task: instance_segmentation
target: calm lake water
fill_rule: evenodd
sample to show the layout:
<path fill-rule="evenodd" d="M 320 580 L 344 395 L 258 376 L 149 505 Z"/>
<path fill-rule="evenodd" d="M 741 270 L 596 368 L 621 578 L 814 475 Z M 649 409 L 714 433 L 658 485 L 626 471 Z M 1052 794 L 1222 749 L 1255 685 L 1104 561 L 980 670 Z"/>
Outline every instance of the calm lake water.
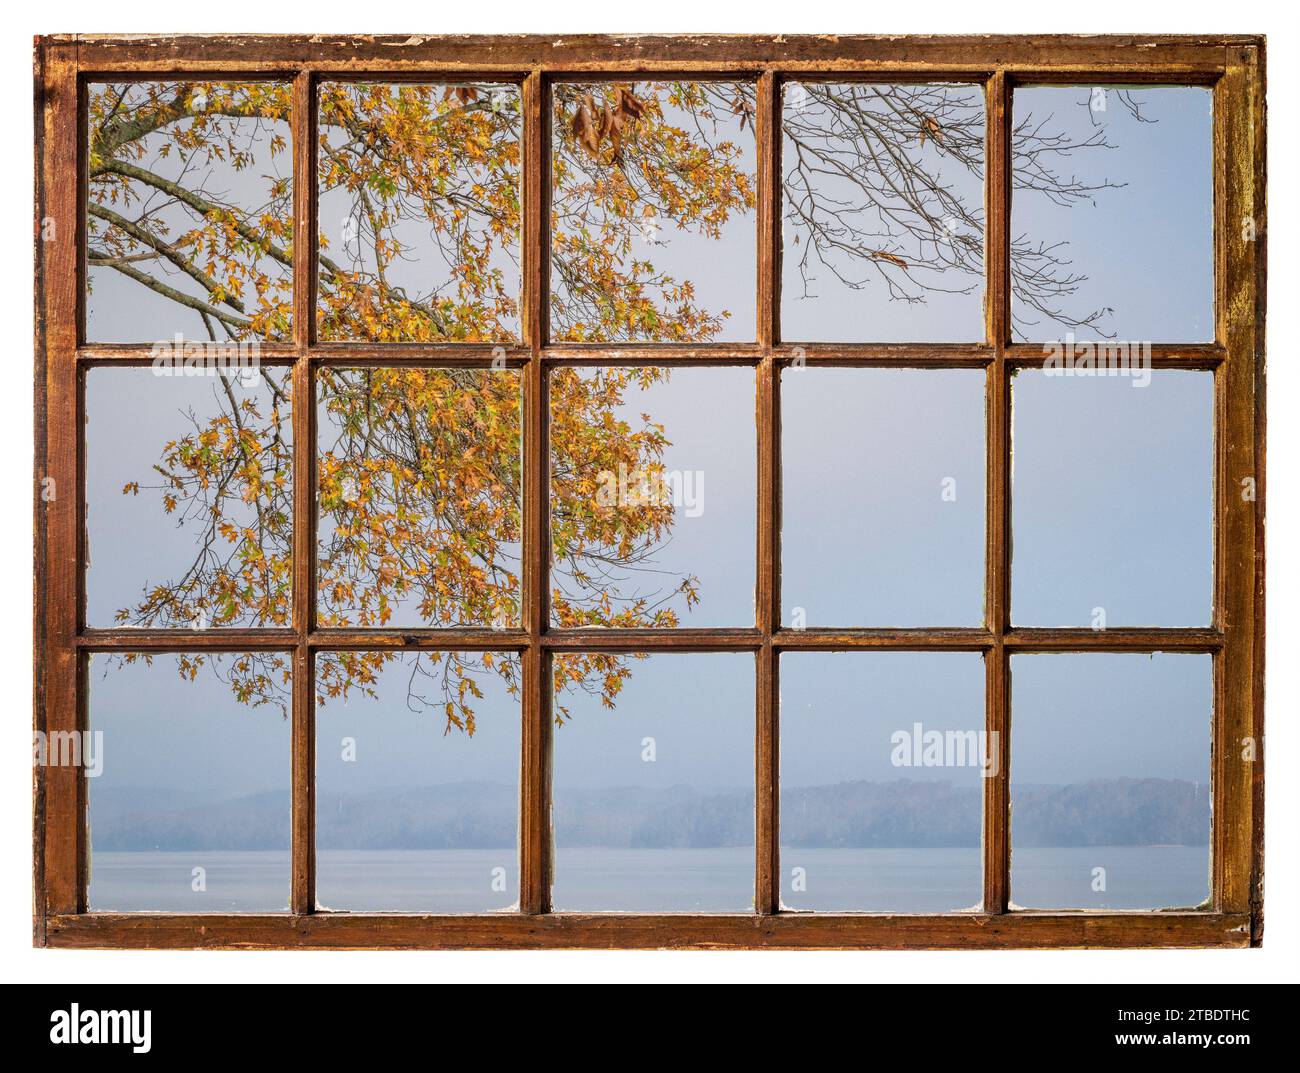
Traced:
<path fill-rule="evenodd" d="M 558 847 L 552 900 L 557 910 L 647 912 L 744 912 L 752 906 L 753 852 L 748 848 L 638 850 Z M 783 903 L 798 910 L 932 913 L 962 910 L 977 905 L 981 895 L 980 855 L 977 849 L 815 849 L 792 847 L 782 850 Z M 335 910 L 464 913 L 506 910 L 517 901 L 517 860 L 512 849 L 493 850 L 323 851 L 318 854 L 318 901 Z M 95 852 L 88 899 L 92 910 L 184 912 L 280 912 L 288 908 L 289 852 L 184 852 Z M 1131 909 L 1194 906 L 1208 896 L 1209 847 L 1122 847 L 1017 849 L 1012 860 L 1012 902 L 1027 908 Z"/>

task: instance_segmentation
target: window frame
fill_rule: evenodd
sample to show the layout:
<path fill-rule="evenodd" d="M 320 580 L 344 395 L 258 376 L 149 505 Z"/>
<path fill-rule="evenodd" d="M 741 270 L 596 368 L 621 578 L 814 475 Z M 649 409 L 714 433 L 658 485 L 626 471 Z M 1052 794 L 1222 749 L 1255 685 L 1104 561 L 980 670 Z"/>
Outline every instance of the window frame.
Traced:
<path fill-rule="evenodd" d="M 1262 36 L 983 36 L 973 37 L 573 36 L 380 37 L 56 35 L 35 44 L 35 489 L 34 729 L 48 735 L 86 729 L 88 660 L 92 653 L 281 650 L 293 656 L 292 864 L 289 912 L 281 914 L 88 913 L 86 781 L 75 767 L 34 767 L 34 943 L 62 947 L 384 948 L 597 947 L 823 948 L 1240 947 L 1262 942 L 1263 823 L 1265 138 Z M 84 343 L 87 83 L 180 78 L 285 79 L 293 85 L 294 292 L 292 342 L 261 347 L 262 361 L 292 370 L 294 397 L 294 607 L 292 628 L 190 631 L 85 628 L 84 377 L 90 368 L 140 366 L 150 362 L 149 345 Z M 489 365 L 491 345 L 319 343 L 315 330 L 315 87 L 325 80 L 448 81 L 467 77 L 520 84 L 523 108 L 521 345 L 507 349 L 507 365 L 522 370 L 525 474 L 522 628 L 515 630 L 319 630 L 314 624 L 314 371 L 361 365 Z M 1043 347 L 1011 340 L 1009 264 L 1011 91 L 1027 84 L 1200 84 L 1213 90 L 1215 342 L 1152 346 L 1153 366 L 1212 371 L 1215 391 L 1214 615 L 1206 628 L 1012 628 L 1010 620 L 1010 381 L 1014 369 L 1042 364 Z M 755 369 L 758 395 L 758 496 L 756 620 L 752 628 L 599 631 L 554 629 L 548 607 L 547 384 L 551 367 L 611 365 L 739 364 Z M 557 81 L 673 77 L 753 79 L 756 83 L 757 261 L 755 342 L 736 344 L 552 344 L 547 336 L 550 86 Z M 361 649 L 517 651 L 523 661 L 519 911 L 468 916 L 317 912 L 314 902 L 314 654 L 320 650 Z M 780 911 L 778 707 L 780 654 L 789 650 L 868 651 L 881 649 L 979 651 L 985 656 L 986 728 L 1003 755 L 984 787 L 984 909 L 932 916 Z M 780 623 L 780 371 L 797 356 L 816 366 L 982 368 L 986 375 L 986 625 L 959 629 L 784 629 Z M 550 913 L 550 664 L 553 652 L 572 651 L 744 651 L 755 655 L 755 907 L 751 913 L 711 915 Z M 986 110 L 985 342 L 978 344 L 798 344 L 780 339 L 781 86 L 795 81 L 972 82 L 984 86 Z M 1009 658 L 1014 652 L 1208 652 L 1214 661 L 1212 880 L 1208 906 L 1187 912 L 1013 911 L 1009 909 Z"/>

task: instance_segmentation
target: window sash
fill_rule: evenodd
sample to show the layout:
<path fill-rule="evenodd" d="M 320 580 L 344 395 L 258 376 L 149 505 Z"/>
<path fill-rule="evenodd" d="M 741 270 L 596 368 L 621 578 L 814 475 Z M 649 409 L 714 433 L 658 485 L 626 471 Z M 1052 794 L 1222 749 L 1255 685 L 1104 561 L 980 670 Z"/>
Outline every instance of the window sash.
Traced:
<path fill-rule="evenodd" d="M 909 38 L 637 37 L 308 38 L 248 36 L 41 38 L 37 44 L 36 222 L 54 224 L 52 241 L 37 241 L 36 450 L 36 495 L 35 729 L 51 734 L 86 727 L 87 662 L 92 652 L 278 649 L 293 662 L 292 881 L 289 914 L 204 916 L 86 913 L 85 781 L 74 768 L 46 767 L 35 771 L 35 942 L 63 946 L 728 946 L 733 947 L 1242 946 L 1262 935 L 1262 749 L 1251 764 L 1241 758 L 1243 739 L 1263 740 L 1263 245 L 1243 237 L 1245 220 L 1264 235 L 1263 41 L 1248 37 L 923 37 Z M 83 619 L 85 370 L 150 362 L 148 346 L 85 344 L 85 127 L 87 82 L 182 78 L 289 78 L 294 86 L 294 308 L 292 342 L 261 347 L 262 362 L 292 369 L 294 397 L 294 615 L 290 629 L 187 631 L 86 629 Z M 523 99 L 522 343 L 506 354 L 524 378 L 524 600 L 519 630 L 321 630 L 315 626 L 314 375 L 319 367 L 398 364 L 487 366 L 490 345 L 319 343 L 315 336 L 315 89 L 324 80 L 434 81 L 458 78 L 517 82 Z M 1216 380 L 1214 614 L 1207 629 L 1012 629 L 1009 617 L 1010 378 L 1015 368 L 1042 364 L 1042 346 L 1012 344 L 1009 317 L 1010 103 L 1015 84 L 1196 83 L 1212 87 L 1214 100 L 1215 342 L 1152 346 L 1154 366 L 1211 370 Z M 557 365 L 738 364 L 756 369 L 758 394 L 757 620 L 752 628 L 577 632 L 548 625 L 547 371 Z M 753 344 L 552 344 L 547 336 L 550 85 L 561 80 L 745 77 L 757 82 L 757 321 Z M 980 650 L 986 666 L 986 728 L 1004 753 L 984 789 L 984 910 L 938 917 L 780 912 L 777 814 L 779 658 L 783 650 Z M 519 914 L 468 916 L 316 913 L 314 894 L 315 652 L 369 647 L 417 651 L 455 648 L 517 651 L 523 655 Z M 810 364 L 984 368 L 987 406 L 986 622 L 972 629 L 783 629 L 780 618 L 780 370 L 797 356 Z M 756 657 L 755 766 L 756 810 L 755 907 L 751 914 L 640 916 L 550 913 L 550 662 L 554 651 L 752 651 Z M 780 339 L 780 86 L 789 80 L 956 81 L 983 85 L 986 107 L 985 343 L 975 345 L 883 344 L 792 345 Z M 1212 898 L 1201 911 L 1127 913 L 1008 911 L 1009 657 L 1018 651 L 1209 652 L 1214 658 Z M 1253 502 L 1239 494 L 1246 477 L 1256 481 Z"/>

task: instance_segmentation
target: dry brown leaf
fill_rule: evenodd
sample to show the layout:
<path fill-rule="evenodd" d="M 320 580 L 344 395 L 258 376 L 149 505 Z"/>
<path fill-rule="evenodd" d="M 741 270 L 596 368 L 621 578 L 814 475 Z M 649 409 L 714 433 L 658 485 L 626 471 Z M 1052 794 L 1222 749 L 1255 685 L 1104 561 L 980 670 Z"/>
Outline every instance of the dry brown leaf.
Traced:
<path fill-rule="evenodd" d="M 443 100 L 448 101 L 454 97 L 458 99 L 462 105 L 467 105 L 477 99 L 478 93 L 476 87 L 460 85 L 462 86 L 448 86 L 444 91 Z"/>
<path fill-rule="evenodd" d="M 572 129 L 575 139 L 594 156 L 598 152 L 600 143 L 600 134 L 596 127 L 591 111 L 586 102 L 581 102 L 577 108 L 572 125 Z"/>
<path fill-rule="evenodd" d="M 906 270 L 908 266 L 906 261 L 902 258 L 895 254 L 880 250 L 873 250 L 869 252 L 873 258 L 886 261 L 900 268 Z"/>
<path fill-rule="evenodd" d="M 626 118 L 634 120 L 639 118 L 643 115 L 647 105 L 635 96 L 631 90 L 620 87 L 617 91 L 617 101 L 616 106 L 617 110 L 623 113 Z"/>
<path fill-rule="evenodd" d="M 754 104 L 738 93 L 733 102 L 733 112 L 740 116 L 740 127 L 743 131 L 748 124 L 752 124 L 754 112 Z"/>

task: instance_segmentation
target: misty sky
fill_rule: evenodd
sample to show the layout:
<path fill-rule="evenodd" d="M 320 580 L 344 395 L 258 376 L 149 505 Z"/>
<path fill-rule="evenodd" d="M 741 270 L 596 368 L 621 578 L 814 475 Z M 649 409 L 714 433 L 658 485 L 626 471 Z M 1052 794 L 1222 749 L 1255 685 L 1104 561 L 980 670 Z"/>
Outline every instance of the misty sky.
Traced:
<path fill-rule="evenodd" d="M 1012 620 L 1020 626 L 1092 626 L 1096 607 L 1104 610 L 1106 626 L 1206 626 L 1210 621 L 1213 541 L 1213 373 L 1200 371 L 1153 370 L 1149 386 L 1136 388 L 1130 378 L 1053 378 L 1036 369 L 1019 372 L 1013 380 Z"/>
<path fill-rule="evenodd" d="M 701 600 L 690 612 L 680 608 L 680 625 L 694 627 L 753 626 L 757 512 L 756 437 L 756 382 L 753 368 L 723 367 L 719 368 L 672 368 L 662 379 L 643 389 L 630 383 L 615 416 L 637 429 L 644 427 L 643 414 L 662 426 L 670 443 L 660 459 L 666 474 L 682 478 L 680 503 L 670 536 L 656 546 L 653 555 L 633 572 L 615 570 L 623 595 L 651 597 L 651 605 L 663 600 L 686 574 L 699 577 Z M 589 377 L 595 374 L 585 369 L 580 375 Z"/>
<path fill-rule="evenodd" d="M 970 626 L 981 622 L 984 543 L 984 378 L 978 371 L 810 369 L 783 375 L 783 625 L 800 606 L 810 626 Z M 1018 625 L 1085 626 L 1104 607 L 1108 625 L 1205 626 L 1210 614 L 1213 391 L 1210 373 L 1158 371 L 1142 390 L 1125 379 L 1049 379 L 1032 370 L 1014 378 L 1013 617 Z M 1066 243 L 1072 270 L 1088 276 L 1069 300 L 1076 309 L 1113 308 L 1105 324 L 1122 338 L 1199 341 L 1212 336 L 1210 94 L 1204 89 L 1138 89 L 1144 123 L 1111 95 L 1104 117 L 1086 108 L 1087 88 L 1017 90 L 1015 119 L 1051 117 L 1077 140 L 1101 122 L 1115 149 L 1076 151 L 1056 166 L 1087 181 L 1124 183 L 1066 211 L 1021 192 L 1014 197 L 1013 232 Z M 1146 775 L 1204 781 L 1208 774 L 1210 693 L 1208 656 L 1017 656 L 1014 664 L 1013 775 L 1021 783 Z M 555 786 L 747 787 L 753 771 L 753 661 L 750 655 L 661 655 L 637 665 L 613 712 L 582 702 L 555 738 Z M 645 392 L 630 391 L 625 414 L 647 413 L 666 426 L 666 468 L 704 473 L 704 513 L 680 519 L 655 564 L 666 574 L 698 574 L 702 600 L 682 626 L 753 625 L 755 521 L 755 390 L 753 369 L 683 369 Z M 113 612 L 185 567 L 194 539 L 163 518 L 156 493 L 122 497 L 123 483 L 147 480 L 163 443 L 187 431 L 186 411 L 217 413 L 213 380 L 155 378 L 149 370 L 95 369 L 87 380 L 88 624 L 110 626 Z M 90 725 L 109 731 L 103 786 L 151 786 L 233 795 L 288 788 L 289 726 L 273 709 L 247 710 L 215 676 L 182 684 L 169 660 L 104 673 L 98 656 L 91 671 Z M 979 728 L 983 718 L 983 667 L 978 654 L 786 655 L 782 669 L 782 778 L 795 784 L 890 778 L 886 731 L 913 724 Z M 516 777 L 519 705 L 492 684 L 474 742 L 443 733 L 440 719 L 407 712 L 401 670 L 384 676 L 379 700 L 327 706 L 320 720 L 322 785 L 384 786 Z M 983 296 L 952 297 L 923 308 L 892 308 L 871 288 L 789 306 L 787 338 L 977 340 Z M 654 254 L 668 271 L 695 273 L 701 304 L 733 312 L 721 339 L 753 339 L 753 226 L 751 217 L 734 220 L 717 243 L 668 232 Z M 197 326 L 197 319 L 114 274 L 95 270 L 88 331 L 93 340 L 152 339 Z M 334 739 L 359 734 L 368 763 L 341 771 L 331 758 Z M 639 759 L 646 736 L 657 739 L 657 762 Z M 1038 326 L 1030 337 L 1059 336 L 1059 325 Z M 290 167 L 284 153 L 258 174 Z M 730 132 L 752 154 L 752 133 Z"/>
<path fill-rule="evenodd" d="M 984 338 L 982 258 L 972 274 L 937 270 L 911 265 L 916 281 L 923 286 L 924 302 L 908 302 L 889 295 L 877 260 L 864 263 L 833 247 L 844 238 L 829 214 L 818 217 L 832 231 L 819 250 L 810 249 L 807 230 L 802 223 L 803 200 L 796 198 L 798 214 L 793 213 L 787 196 L 783 218 L 782 288 L 782 338 L 787 341 L 980 342 Z M 786 125 L 796 124 L 804 152 L 788 137 L 782 149 L 787 192 L 800 169 L 807 168 L 811 186 L 825 203 L 852 208 L 862 201 L 862 192 L 848 177 L 816 158 L 816 150 L 832 156 L 836 166 L 858 173 L 856 156 L 841 139 L 815 135 L 830 128 L 825 104 L 797 82 L 783 90 L 783 113 Z M 983 226 L 983 153 L 972 170 L 948 155 L 933 137 L 924 143 L 906 146 L 936 188 L 943 188 L 967 206 L 973 221 Z M 826 87 L 825 92 L 836 101 L 851 102 L 872 121 L 887 117 L 899 107 L 896 100 L 873 94 L 870 87 L 851 84 Z M 984 104 L 982 87 L 951 85 L 933 87 L 964 122 L 984 124 Z M 880 230 L 874 240 L 883 250 L 913 258 L 913 246 L 905 239 L 893 240 L 911 220 L 904 211 L 888 234 L 874 215 L 847 215 L 857 227 Z M 947 218 L 955 234 L 979 234 L 968 225 L 945 212 L 934 194 L 920 195 L 933 217 Z M 893 204 L 897 200 L 882 192 L 882 200 Z"/>
<path fill-rule="evenodd" d="M 800 608 L 807 626 L 975 626 L 983 621 L 985 494 L 985 375 L 979 370 L 836 369 L 812 366 L 782 373 L 782 622 L 795 627 Z"/>
<path fill-rule="evenodd" d="M 1036 246 L 1069 243 L 1058 250 L 1072 277 L 1085 276 L 1061 305 L 1081 315 L 1096 310 L 1111 310 L 1098 327 L 1119 339 L 1182 342 L 1210 341 L 1213 337 L 1213 231 L 1211 90 L 1205 87 L 1137 87 L 1125 92 L 1139 107 L 1141 122 L 1126 106 L 1115 88 L 1105 94 L 1105 112 L 1089 107 L 1094 98 L 1086 88 L 1053 86 L 1016 89 L 1013 98 L 1013 124 L 1062 132 L 1076 146 L 1101 133 L 1113 148 L 1087 148 L 1053 154 L 1051 162 L 1057 172 L 1091 187 L 1114 184 L 1067 208 L 1033 192 L 1012 189 L 1012 242 L 1027 238 Z M 1030 340 L 1063 338 L 1065 330 L 1012 300 L 1019 336 Z"/>

